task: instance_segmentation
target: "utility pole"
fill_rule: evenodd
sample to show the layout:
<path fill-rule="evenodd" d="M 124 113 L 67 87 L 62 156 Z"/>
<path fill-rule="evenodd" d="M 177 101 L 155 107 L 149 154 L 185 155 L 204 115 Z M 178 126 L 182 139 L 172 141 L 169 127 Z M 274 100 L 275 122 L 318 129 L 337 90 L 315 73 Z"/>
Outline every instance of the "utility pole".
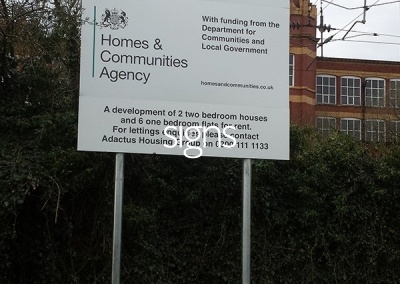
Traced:
<path fill-rule="evenodd" d="M 323 51 L 323 46 L 330 41 L 331 41 L 334 35 L 331 36 L 324 40 L 323 35 L 324 32 L 326 31 L 330 32 L 332 26 L 324 24 L 324 20 L 322 4 L 322 0 L 321 0 L 320 5 L 320 22 L 318 26 L 317 27 L 319 30 L 321 35 L 320 38 L 320 43 L 317 45 L 321 47 L 321 57 L 323 57 L 324 56 Z"/>
<path fill-rule="evenodd" d="M 322 0 L 320 2 L 320 22 L 319 29 L 321 36 L 321 40 L 320 38 L 321 44 L 321 57 L 323 57 L 323 34 L 324 30 L 323 25 L 324 20 L 323 17 Z"/>

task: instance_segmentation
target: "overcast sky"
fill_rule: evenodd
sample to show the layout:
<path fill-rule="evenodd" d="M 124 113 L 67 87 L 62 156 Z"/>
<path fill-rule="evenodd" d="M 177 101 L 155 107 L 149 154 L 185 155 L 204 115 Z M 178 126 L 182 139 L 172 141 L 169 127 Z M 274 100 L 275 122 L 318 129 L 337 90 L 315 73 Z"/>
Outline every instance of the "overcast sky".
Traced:
<path fill-rule="evenodd" d="M 322 5 L 325 24 L 337 29 L 329 32 L 324 32 L 323 36 L 324 40 L 333 35 L 332 41 L 323 45 L 323 57 L 329 57 L 352 58 L 379 60 L 400 61 L 400 1 L 390 0 L 367 0 L 366 5 L 370 7 L 366 13 L 365 24 L 358 23 L 352 28 L 354 21 L 363 21 L 363 8 L 351 9 L 364 6 L 364 0 L 323 0 Z M 320 22 L 320 14 L 321 0 L 310 0 L 312 4 L 317 5 L 318 19 L 318 25 Z M 351 30 L 343 41 L 342 39 L 350 28 Z M 318 49 L 318 55 L 321 56 L 321 46 Z M 317 37 L 320 38 L 320 32 L 317 30 Z M 339 5 L 350 9 L 340 7 L 336 6 Z M 374 32 L 378 36 L 373 36 Z"/>

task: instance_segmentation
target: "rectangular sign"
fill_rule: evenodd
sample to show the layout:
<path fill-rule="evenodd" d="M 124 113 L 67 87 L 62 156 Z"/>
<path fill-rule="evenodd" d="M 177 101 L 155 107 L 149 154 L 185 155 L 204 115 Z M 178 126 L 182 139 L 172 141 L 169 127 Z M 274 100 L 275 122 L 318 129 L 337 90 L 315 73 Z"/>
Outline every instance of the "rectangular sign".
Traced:
<path fill-rule="evenodd" d="M 94 0 L 83 0 L 84 9 L 82 33 L 78 138 L 78 150 L 95 151 L 184 155 L 192 157 L 206 156 L 271 159 L 289 159 L 289 91 L 288 82 L 289 34 L 289 2 L 278 0 L 227 1 L 177 0 L 160 1 L 152 0 L 120 0 L 116 1 Z"/>

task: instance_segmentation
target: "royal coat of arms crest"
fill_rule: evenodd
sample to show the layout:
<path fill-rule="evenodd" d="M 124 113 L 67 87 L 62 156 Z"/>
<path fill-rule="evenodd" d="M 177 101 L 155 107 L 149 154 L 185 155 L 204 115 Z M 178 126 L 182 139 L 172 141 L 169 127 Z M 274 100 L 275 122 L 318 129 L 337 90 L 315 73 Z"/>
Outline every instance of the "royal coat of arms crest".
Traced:
<path fill-rule="evenodd" d="M 105 13 L 102 15 L 101 22 L 101 26 L 104 27 L 109 27 L 114 30 L 116 30 L 120 28 L 125 28 L 128 23 L 128 17 L 127 17 L 125 12 L 121 10 L 121 12 L 119 12 L 119 10 L 114 8 L 110 11 L 109 9 L 105 9 Z"/>

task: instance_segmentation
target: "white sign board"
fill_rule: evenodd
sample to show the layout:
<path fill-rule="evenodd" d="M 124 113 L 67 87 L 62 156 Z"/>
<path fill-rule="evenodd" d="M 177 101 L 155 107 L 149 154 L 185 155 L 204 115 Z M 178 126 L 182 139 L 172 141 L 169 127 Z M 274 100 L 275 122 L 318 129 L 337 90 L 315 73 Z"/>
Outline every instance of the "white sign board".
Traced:
<path fill-rule="evenodd" d="M 175 0 L 162 1 L 150 0 L 83 0 L 84 10 L 82 32 L 78 141 L 78 150 L 131 153 L 184 154 L 195 156 L 199 154 L 207 156 L 268 159 L 289 159 L 289 90 L 288 86 L 289 30 L 289 1 L 275 0 L 241 0 L 229 1 Z"/>

